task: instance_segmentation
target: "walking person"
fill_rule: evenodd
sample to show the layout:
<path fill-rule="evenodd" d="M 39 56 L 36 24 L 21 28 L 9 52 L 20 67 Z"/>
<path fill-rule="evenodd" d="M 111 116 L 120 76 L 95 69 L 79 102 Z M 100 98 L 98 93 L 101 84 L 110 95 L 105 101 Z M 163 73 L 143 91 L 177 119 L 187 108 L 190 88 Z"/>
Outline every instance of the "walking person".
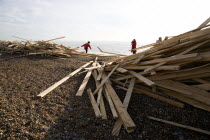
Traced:
<path fill-rule="evenodd" d="M 131 51 L 133 54 L 136 54 L 137 51 L 136 48 L 137 43 L 135 39 L 133 39 L 133 41 L 131 43 L 132 46 Z"/>
<path fill-rule="evenodd" d="M 85 47 L 84 48 L 87 54 L 88 51 L 88 48 L 92 49 L 90 45 L 90 41 L 88 41 L 88 42 L 82 45 L 81 47 Z"/>

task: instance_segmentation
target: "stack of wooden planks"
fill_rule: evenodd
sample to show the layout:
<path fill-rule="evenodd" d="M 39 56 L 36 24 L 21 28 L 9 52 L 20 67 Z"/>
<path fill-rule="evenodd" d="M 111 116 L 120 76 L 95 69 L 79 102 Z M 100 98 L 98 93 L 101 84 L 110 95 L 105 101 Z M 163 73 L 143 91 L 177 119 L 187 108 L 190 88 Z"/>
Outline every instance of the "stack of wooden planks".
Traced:
<path fill-rule="evenodd" d="M 127 111 L 132 92 L 146 95 L 148 96 L 178 107 L 183 108 L 185 103 L 210 112 L 210 33 L 210 29 L 207 23 L 191 31 L 175 36 L 144 46 L 138 48 L 136 49 L 148 48 L 147 50 L 133 55 L 117 58 L 104 62 L 103 67 L 95 60 L 88 72 L 77 93 L 76 96 L 81 96 L 92 73 L 96 83 L 96 87 L 95 91 L 87 90 L 88 94 L 96 116 L 98 118 L 106 119 L 107 118 L 104 106 L 104 99 L 107 99 L 111 109 L 114 118 L 117 120 L 111 133 L 116 136 L 119 135 L 120 130 L 123 125 L 128 133 L 133 132 L 136 126 Z M 115 83 L 117 87 L 127 91 L 124 101 L 120 100 L 111 83 Z"/>
<path fill-rule="evenodd" d="M 110 60 L 105 62 L 105 66 L 104 68 L 105 72 L 111 71 L 112 73 L 108 80 L 116 84 L 117 87 L 127 91 L 127 94 L 132 92 L 146 95 L 153 98 L 157 99 L 175 106 L 183 108 L 185 103 L 198 108 L 208 111 L 210 111 L 210 42 L 210 29 L 207 23 L 193 30 L 168 39 L 137 48 L 137 50 L 143 48 L 148 48 L 147 50 L 133 55 L 118 58 Z M 114 128 L 112 132 L 114 136 L 119 134 L 119 130 L 117 127 L 119 120 L 118 119 Z M 122 108 L 126 109 L 129 102 L 125 98 L 123 105 L 119 104 Z M 116 113 L 121 114 L 118 109 Z"/>

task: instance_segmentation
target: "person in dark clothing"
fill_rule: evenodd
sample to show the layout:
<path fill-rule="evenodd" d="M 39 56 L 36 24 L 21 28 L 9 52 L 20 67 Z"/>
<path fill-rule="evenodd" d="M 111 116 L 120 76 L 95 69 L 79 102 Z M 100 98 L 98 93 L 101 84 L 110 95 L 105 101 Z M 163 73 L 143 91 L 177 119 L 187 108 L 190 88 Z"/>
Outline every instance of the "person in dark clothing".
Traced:
<path fill-rule="evenodd" d="M 88 42 L 82 45 L 81 47 L 85 47 L 84 48 L 87 54 L 88 51 L 88 48 L 92 49 L 90 45 L 90 41 L 88 41 Z"/>
<path fill-rule="evenodd" d="M 134 54 L 136 54 L 137 50 L 136 52 L 136 47 L 137 43 L 135 39 L 133 39 L 133 41 L 131 43 L 132 47 L 131 52 Z"/>

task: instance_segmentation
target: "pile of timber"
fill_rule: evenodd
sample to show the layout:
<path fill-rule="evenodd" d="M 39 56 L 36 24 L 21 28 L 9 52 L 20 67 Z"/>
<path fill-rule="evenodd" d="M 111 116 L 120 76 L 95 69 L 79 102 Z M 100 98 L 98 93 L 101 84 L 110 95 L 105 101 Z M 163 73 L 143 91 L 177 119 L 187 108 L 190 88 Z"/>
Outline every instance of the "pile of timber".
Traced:
<path fill-rule="evenodd" d="M 96 117 L 103 119 L 107 119 L 106 111 L 104 101 L 106 99 L 111 110 L 113 117 L 117 120 L 112 131 L 112 135 L 118 136 L 122 125 L 128 133 L 133 132 L 136 126 L 127 110 L 132 93 L 144 94 L 152 98 L 154 98 L 180 108 L 184 108 L 185 103 L 210 112 L 210 32 L 210 28 L 205 22 L 196 29 L 161 41 L 137 48 L 137 49 L 148 48 L 147 50 L 130 56 L 125 56 L 107 61 L 102 64 L 98 63 L 96 58 L 94 62 L 89 62 L 65 77 L 39 94 L 38 97 L 43 97 L 61 84 L 80 71 L 84 69 L 87 73 L 83 81 L 76 94 L 76 96 L 82 96 L 91 75 L 95 78 L 96 88 L 93 92 L 91 89 L 86 89 Z M 210 132 L 196 128 L 148 116 L 148 118 L 154 120 L 184 128 L 210 135 Z M 113 82 L 119 88 L 127 91 L 123 102 L 121 101 L 113 87 Z M 90 66 L 89 69 L 85 67 Z M 210 17 L 209 19 L 206 21 L 210 21 Z"/>
<path fill-rule="evenodd" d="M 198 108 L 208 111 L 210 111 L 210 42 L 210 30 L 209 25 L 205 25 L 196 29 L 173 37 L 169 39 L 137 48 L 138 49 L 149 47 L 147 50 L 136 54 L 107 61 L 104 68 L 106 72 L 112 73 L 108 80 L 114 83 L 120 88 L 127 91 L 127 94 L 132 92 L 146 95 L 153 98 L 157 99 L 175 106 L 183 108 L 185 103 Z M 119 104 L 118 105 L 126 109 L 129 101 L 125 98 L 123 105 Z M 118 114 L 121 114 L 120 110 L 115 106 L 117 110 Z M 116 135 L 117 134 L 114 129 L 112 134 Z M 115 102 L 115 99 L 112 100 Z"/>
<path fill-rule="evenodd" d="M 56 56 L 61 57 L 71 57 L 71 55 L 76 55 L 93 56 L 97 56 L 99 55 L 91 54 L 85 54 L 87 53 L 76 51 L 78 50 L 78 46 L 77 48 L 72 48 L 72 49 L 63 45 L 49 42 L 50 41 L 37 41 L 33 42 L 29 41 L 20 41 L 22 42 L 14 41 L 0 41 L 0 52 L 3 54 L 20 54 L 35 55 L 39 54 L 44 55 Z"/>

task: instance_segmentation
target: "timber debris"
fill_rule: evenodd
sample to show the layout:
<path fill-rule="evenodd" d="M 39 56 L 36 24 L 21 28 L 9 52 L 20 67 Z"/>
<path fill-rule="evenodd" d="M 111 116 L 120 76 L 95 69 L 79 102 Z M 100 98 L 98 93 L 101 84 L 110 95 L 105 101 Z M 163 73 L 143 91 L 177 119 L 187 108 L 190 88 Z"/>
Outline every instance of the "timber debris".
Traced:
<path fill-rule="evenodd" d="M 128 133 L 135 131 L 136 124 L 132 119 L 127 110 L 132 93 L 144 94 L 148 96 L 183 109 L 186 103 L 187 104 L 206 111 L 210 111 L 210 55 L 210 29 L 207 21 L 195 29 L 182 34 L 165 39 L 161 41 L 137 48 L 137 50 L 143 48 L 148 48 L 147 50 L 133 55 L 120 57 L 106 61 L 101 64 L 97 61 L 97 56 L 94 62 L 90 62 L 86 65 L 92 64 L 92 66 L 88 68 L 83 67 L 78 69 L 78 73 L 81 69 L 85 69 L 87 73 L 76 95 L 77 96 L 82 96 L 91 75 L 92 74 L 95 80 L 96 86 L 95 90 L 88 89 L 87 92 L 95 114 L 97 118 L 107 119 L 106 111 L 104 103 L 104 98 L 108 101 L 113 117 L 116 121 L 111 134 L 115 136 L 119 135 L 122 124 Z M 127 91 L 124 101 L 121 101 L 113 87 L 114 83 L 119 88 Z M 210 134 L 206 130 L 204 134 Z M 70 79 L 70 76 L 66 77 Z"/>
<path fill-rule="evenodd" d="M 3 54 L 14 54 L 33 55 L 47 55 L 59 57 L 71 57 L 72 55 L 91 56 L 100 56 L 97 54 L 87 54 L 83 52 L 79 52 L 78 49 L 78 47 L 74 48 L 67 47 L 63 45 L 49 42 L 51 41 L 63 38 L 65 37 L 59 37 L 61 38 L 52 39 L 45 41 L 36 41 L 34 42 L 26 40 L 27 41 L 0 41 L 0 53 Z M 20 39 L 22 39 L 21 37 Z"/>

